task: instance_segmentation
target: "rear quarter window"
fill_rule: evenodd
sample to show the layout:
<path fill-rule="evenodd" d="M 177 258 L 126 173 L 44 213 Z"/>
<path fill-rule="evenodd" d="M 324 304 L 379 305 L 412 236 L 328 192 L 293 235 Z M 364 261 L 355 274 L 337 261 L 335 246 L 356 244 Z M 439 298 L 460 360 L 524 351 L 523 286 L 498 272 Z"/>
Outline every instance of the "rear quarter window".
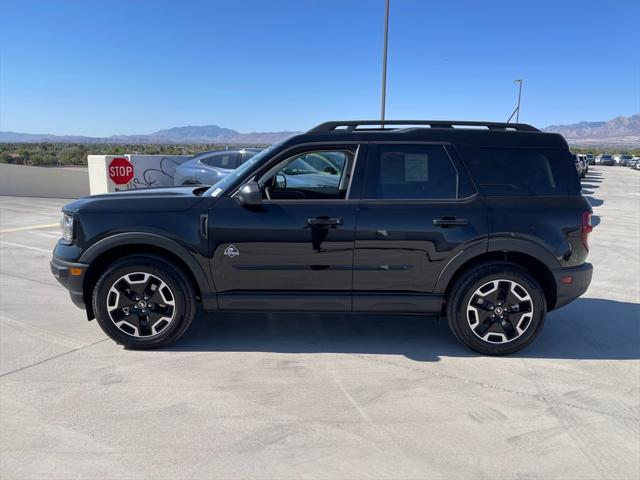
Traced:
<path fill-rule="evenodd" d="M 464 159 L 475 182 L 481 194 L 488 195 L 526 196 L 533 195 L 579 195 L 581 187 L 574 162 L 574 158 L 568 150 L 554 149 L 480 147 L 463 149 Z"/>

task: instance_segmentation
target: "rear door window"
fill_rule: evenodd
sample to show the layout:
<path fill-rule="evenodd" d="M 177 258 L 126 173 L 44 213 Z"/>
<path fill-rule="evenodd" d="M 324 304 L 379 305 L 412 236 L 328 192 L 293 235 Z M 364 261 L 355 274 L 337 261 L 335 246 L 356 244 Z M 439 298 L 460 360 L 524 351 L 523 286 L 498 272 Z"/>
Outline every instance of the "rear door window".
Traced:
<path fill-rule="evenodd" d="M 380 144 L 372 146 L 367 164 L 365 186 L 363 199 L 458 199 L 459 187 L 459 176 L 456 168 L 442 145 L 400 144 Z"/>
<path fill-rule="evenodd" d="M 575 166 L 576 159 L 569 151 L 563 150 L 524 148 L 505 148 L 482 147 L 464 149 L 464 158 L 469 168 L 471 174 L 481 193 L 487 195 L 514 195 L 518 196 L 539 195 L 577 195 L 580 191 L 580 185 Z"/>

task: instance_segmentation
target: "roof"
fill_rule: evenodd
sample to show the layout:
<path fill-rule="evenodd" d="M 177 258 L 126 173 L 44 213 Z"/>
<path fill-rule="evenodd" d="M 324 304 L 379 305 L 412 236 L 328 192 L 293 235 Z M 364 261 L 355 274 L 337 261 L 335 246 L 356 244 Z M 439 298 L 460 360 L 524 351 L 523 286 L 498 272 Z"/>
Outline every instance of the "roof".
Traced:
<path fill-rule="evenodd" d="M 352 120 L 350 121 L 332 121 L 323 123 L 302 134 L 290 138 L 284 143 L 291 145 L 308 142 L 377 141 L 440 142 L 481 146 L 497 146 L 551 148 L 569 148 L 566 141 L 560 134 L 544 132 L 528 124 L 473 121 L 441 120 L 379 120 Z"/>
<path fill-rule="evenodd" d="M 506 123 L 479 121 L 437 120 L 353 120 L 349 121 L 331 121 L 320 124 L 306 133 L 325 133 L 342 130 L 348 132 L 352 132 L 356 130 L 400 130 L 399 126 L 415 126 L 426 127 L 440 129 L 463 128 L 478 127 L 490 130 L 497 130 L 530 131 L 539 132 L 539 130 L 531 125 L 518 123 Z"/>

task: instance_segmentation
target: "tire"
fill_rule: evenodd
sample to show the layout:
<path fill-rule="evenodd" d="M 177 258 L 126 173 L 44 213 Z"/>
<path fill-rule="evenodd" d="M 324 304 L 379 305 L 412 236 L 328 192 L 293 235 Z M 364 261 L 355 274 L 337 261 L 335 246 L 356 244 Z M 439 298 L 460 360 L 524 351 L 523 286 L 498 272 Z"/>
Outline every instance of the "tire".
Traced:
<path fill-rule="evenodd" d="M 178 340 L 190 326 L 196 310 L 195 291 L 190 281 L 181 268 L 164 258 L 150 255 L 136 255 L 119 260 L 107 268 L 97 281 L 92 296 L 93 308 L 98 322 L 103 331 L 117 343 L 131 349 L 146 349 L 166 346 Z"/>
<path fill-rule="evenodd" d="M 543 327 L 547 308 L 544 293 L 535 278 L 522 268 L 510 262 L 481 264 L 460 277 L 453 286 L 448 297 L 446 312 L 449 326 L 455 337 L 472 350 L 485 355 L 504 355 L 516 352 L 528 346 L 538 335 Z M 506 301 L 502 300 L 505 290 L 507 294 Z"/>

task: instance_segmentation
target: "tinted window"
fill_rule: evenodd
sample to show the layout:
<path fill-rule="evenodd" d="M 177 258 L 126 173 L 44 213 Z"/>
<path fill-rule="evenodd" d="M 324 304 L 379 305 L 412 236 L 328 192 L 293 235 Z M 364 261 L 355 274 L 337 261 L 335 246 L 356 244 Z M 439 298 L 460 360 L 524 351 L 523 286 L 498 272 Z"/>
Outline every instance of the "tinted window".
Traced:
<path fill-rule="evenodd" d="M 201 162 L 213 167 L 232 169 L 236 168 L 235 161 L 237 154 L 233 152 L 227 153 L 218 153 L 206 158 L 202 159 Z"/>
<path fill-rule="evenodd" d="M 367 165 L 364 198 L 387 199 L 454 199 L 458 197 L 458 173 L 443 147 L 439 145 L 380 145 L 371 147 L 371 153 Z"/>
<path fill-rule="evenodd" d="M 577 158 L 565 150 L 553 150 L 522 148 L 479 148 L 475 149 L 467 149 L 464 156 L 473 177 L 481 192 L 488 195 L 557 195 L 576 194 L 580 192 L 579 180 L 576 173 L 575 162 Z"/>

